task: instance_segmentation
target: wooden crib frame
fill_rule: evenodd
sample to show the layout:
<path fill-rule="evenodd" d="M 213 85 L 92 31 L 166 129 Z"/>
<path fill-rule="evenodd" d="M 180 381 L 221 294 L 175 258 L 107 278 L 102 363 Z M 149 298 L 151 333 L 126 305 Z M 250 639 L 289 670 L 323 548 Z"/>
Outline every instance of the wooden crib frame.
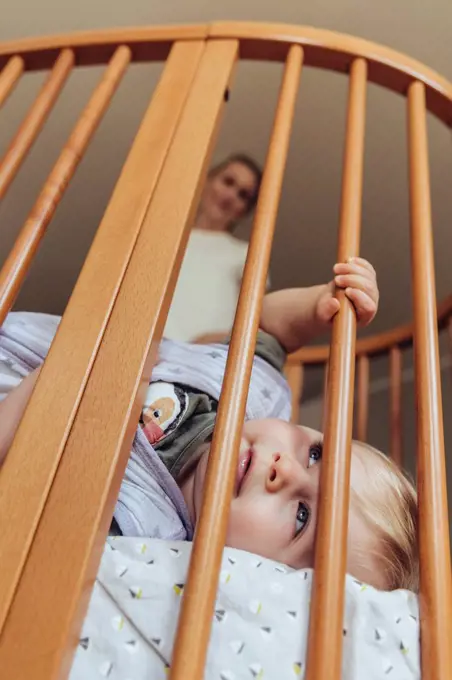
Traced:
<path fill-rule="evenodd" d="M 431 219 L 426 115 L 427 109 L 449 126 L 452 122 L 452 84 L 413 59 L 369 42 L 313 28 L 245 23 L 220 23 L 207 25 L 135 28 L 0 43 L 0 104 L 7 98 L 24 71 L 47 69 L 51 72 L 0 164 L 0 197 L 4 195 L 74 67 L 107 63 L 105 72 L 73 130 L 24 225 L 0 275 L 0 323 L 11 308 L 47 226 L 129 63 L 166 60 L 162 75 L 126 161 L 0 476 L 0 666 L 3 677 L 13 680 L 50 680 L 67 677 L 111 518 L 196 207 L 237 59 L 284 61 L 285 67 L 237 312 L 209 466 L 206 489 L 183 600 L 170 676 L 172 680 L 200 680 L 203 674 L 251 366 L 297 92 L 303 65 L 349 73 L 349 94 L 337 260 L 342 261 L 359 252 L 366 89 L 369 80 L 407 97 L 414 325 L 377 339 L 355 344 L 355 315 L 341 292 L 341 310 L 334 322 L 328 368 L 328 401 L 321 483 L 323 497 L 335 498 L 333 504 L 320 503 L 306 680 L 338 680 L 341 672 L 342 625 L 355 358 L 358 349 L 360 395 L 367 393 L 369 355 L 390 350 L 395 424 L 400 380 L 400 348 L 415 339 L 421 587 L 420 593 L 423 678 L 430 680 L 452 679 L 452 591 Z M 326 362 L 328 349 L 308 348 L 292 359 L 291 381 L 301 379 L 299 363 Z M 440 311 L 441 327 L 452 317 L 451 298 Z M 358 420 L 362 437 L 367 416 L 364 397 Z M 140 303 L 139 291 L 145 290 L 147 305 Z M 102 397 L 108 392 L 118 395 L 113 402 Z"/>

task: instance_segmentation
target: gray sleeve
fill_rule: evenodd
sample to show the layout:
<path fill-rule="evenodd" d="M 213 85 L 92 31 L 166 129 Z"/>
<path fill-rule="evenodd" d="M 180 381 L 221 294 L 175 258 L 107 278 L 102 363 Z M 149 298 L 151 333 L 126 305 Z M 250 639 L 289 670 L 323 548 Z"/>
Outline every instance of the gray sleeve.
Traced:
<path fill-rule="evenodd" d="M 257 338 L 255 354 L 265 360 L 275 369 L 282 373 L 285 365 L 287 354 L 283 347 L 275 337 L 261 330 L 259 330 Z"/>
<path fill-rule="evenodd" d="M 275 337 L 260 329 L 257 336 L 255 355 L 263 359 L 279 372 L 283 374 L 283 371 L 287 356 L 286 352 L 282 346 Z M 230 341 L 230 335 L 221 343 L 229 345 Z"/>

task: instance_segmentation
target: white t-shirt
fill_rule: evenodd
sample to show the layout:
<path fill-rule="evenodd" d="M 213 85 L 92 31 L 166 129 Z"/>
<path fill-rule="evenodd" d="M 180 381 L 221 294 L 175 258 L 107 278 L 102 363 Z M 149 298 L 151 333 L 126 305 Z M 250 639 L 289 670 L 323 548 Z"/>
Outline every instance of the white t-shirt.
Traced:
<path fill-rule="evenodd" d="M 227 232 L 221 232 L 193 229 L 190 236 L 164 333 L 165 337 L 180 341 L 191 341 L 204 334 L 228 332 L 232 327 L 248 248 L 248 244 L 232 236 Z"/>

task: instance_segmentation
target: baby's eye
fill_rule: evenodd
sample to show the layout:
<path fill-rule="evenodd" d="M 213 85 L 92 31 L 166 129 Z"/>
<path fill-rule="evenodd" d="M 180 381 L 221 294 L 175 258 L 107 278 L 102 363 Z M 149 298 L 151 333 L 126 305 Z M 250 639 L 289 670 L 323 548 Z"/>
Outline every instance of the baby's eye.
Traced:
<path fill-rule="evenodd" d="M 298 536 L 305 528 L 309 519 L 310 513 L 309 507 L 303 502 L 299 502 L 298 506 L 296 518 L 296 523 L 295 536 Z"/>
<path fill-rule="evenodd" d="M 309 467 L 320 461 L 322 457 L 323 447 L 323 443 L 320 441 L 311 445 L 309 451 L 309 456 L 308 467 Z"/>

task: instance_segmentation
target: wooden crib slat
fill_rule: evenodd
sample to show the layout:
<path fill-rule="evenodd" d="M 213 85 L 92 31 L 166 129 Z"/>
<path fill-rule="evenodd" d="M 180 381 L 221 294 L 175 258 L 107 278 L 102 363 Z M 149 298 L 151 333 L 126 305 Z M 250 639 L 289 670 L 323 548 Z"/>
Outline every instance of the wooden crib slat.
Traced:
<path fill-rule="evenodd" d="M 218 41 L 206 47 L 139 235 L 66 445 L 0 645 L 0 664 L 8 677 L 47 680 L 65 677 L 76 643 L 110 522 L 161 335 L 209 160 L 224 103 L 224 97 L 238 53 L 238 41 Z M 179 71 L 173 72 L 174 88 L 184 82 Z M 48 615 L 44 603 L 52 600 L 52 616 Z M 173 102 L 167 103 L 166 115 L 170 115 Z M 195 46 L 186 52 L 186 62 Z M 129 186 L 126 198 L 132 201 Z M 187 65 L 178 67 L 187 73 Z M 153 148 L 145 146 L 147 154 Z"/>
<path fill-rule="evenodd" d="M 300 404 L 302 396 L 304 372 L 304 366 L 300 363 L 295 364 L 287 363 L 285 369 L 285 375 L 291 391 L 292 401 L 292 407 L 291 422 L 296 423 L 300 423 Z"/>
<path fill-rule="evenodd" d="M 19 56 L 13 56 L 8 61 L 0 73 L 0 107 L 4 104 L 13 90 L 24 70 L 24 66 L 25 66 L 23 58 Z"/>
<path fill-rule="evenodd" d="M 325 425 L 328 409 L 328 390 L 329 368 L 329 358 L 324 362 L 323 373 L 323 390 L 322 413 L 321 426 L 323 432 L 325 429 Z"/>
<path fill-rule="evenodd" d="M 5 194 L 27 154 L 38 135 L 50 113 L 72 70 L 74 63 L 74 51 L 65 48 L 59 55 L 47 79 L 41 89 L 36 99 L 18 130 L 0 163 L 0 201 Z"/>
<path fill-rule="evenodd" d="M 324 451 L 322 459 L 320 497 L 315 558 L 315 567 L 311 605 L 306 680 L 337 680 L 341 677 L 343 609 L 347 540 L 352 428 L 356 330 L 356 321 L 354 309 L 343 292 L 339 290 L 340 310 L 333 322 L 328 385 L 328 409 L 324 439 Z M 344 262 L 359 252 L 364 144 L 367 67 L 365 60 L 356 58 L 351 68 L 339 235 L 338 262 Z"/>
<path fill-rule="evenodd" d="M 45 364 L 0 475 L 0 524 L 2 531 L 0 558 L 2 577 L 0 581 L 0 629 L 3 624 L 51 485 L 89 375 L 149 204 L 179 120 L 204 48 L 204 41 L 174 45 L 125 164 L 97 233 Z M 16 476 L 15 470 L 27 470 L 27 475 Z M 0 659 L 6 649 L 0 645 Z"/>
<path fill-rule="evenodd" d="M 449 358 L 451 358 L 452 360 L 452 317 L 450 317 L 447 322 L 447 329 L 449 341 L 449 347 L 450 349 L 449 354 Z M 450 371 L 451 383 L 452 381 L 452 363 L 451 361 L 450 367 Z"/>
<path fill-rule="evenodd" d="M 0 325 L 14 303 L 35 254 L 57 207 L 88 146 L 91 139 L 103 117 L 131 59 L 131 53 L 128 47 L 122 46 L 117 49 L 100 81 L 81 115 L 54 166 L 37 200 L 0 272 Z"/>
<path fill-rule="evenodd" d="M 413 82 L 408 89 L 408 125 L 410 188 L 412 271 L 414 318 L 414 349 L 417 422 L 417 470 L 419 513 L 421 644 L 422 677 L 432 680 L 442 680 L 452 677 L 452 597 L 446 474 L 436 311 L 436 297 L 430 195 L 425 86 L 419 82 Z"/>
<path fill-rule="evenodd" d="M 369 359 L 367 355 L 364 354 L 359 356 L 358 361 L 358 383 L 356 431 L 356 438 L 360 441 L 366 441 L 367 437 L 369 398 Z"/>
<path fill-rule="evenodd" d="M 402 394 L 402 354 L 399 347 L 393 347 L 390 351 L 390 447 L 390 454 L 395 463 L 401 467 L 403 464 L 402 433 L 402 406 L 401 402 Z"/>
<path fill-rule="evenodd" d="M 188 575 L 181 608 L 170 675 L 171 680 L 198 680 L 202 677 L 213 614 L 220 565 L 225 541 L 230 501 L 236 475 L 238 454 L 261 306 L 265 286 L 283 176 L 287 155 L 304 53 L 300 46 L 291 46 L 287 58 L 267 158 L 236 314 L 215 430 L 208 465 L 201 513 L 198 520 Z"/>

